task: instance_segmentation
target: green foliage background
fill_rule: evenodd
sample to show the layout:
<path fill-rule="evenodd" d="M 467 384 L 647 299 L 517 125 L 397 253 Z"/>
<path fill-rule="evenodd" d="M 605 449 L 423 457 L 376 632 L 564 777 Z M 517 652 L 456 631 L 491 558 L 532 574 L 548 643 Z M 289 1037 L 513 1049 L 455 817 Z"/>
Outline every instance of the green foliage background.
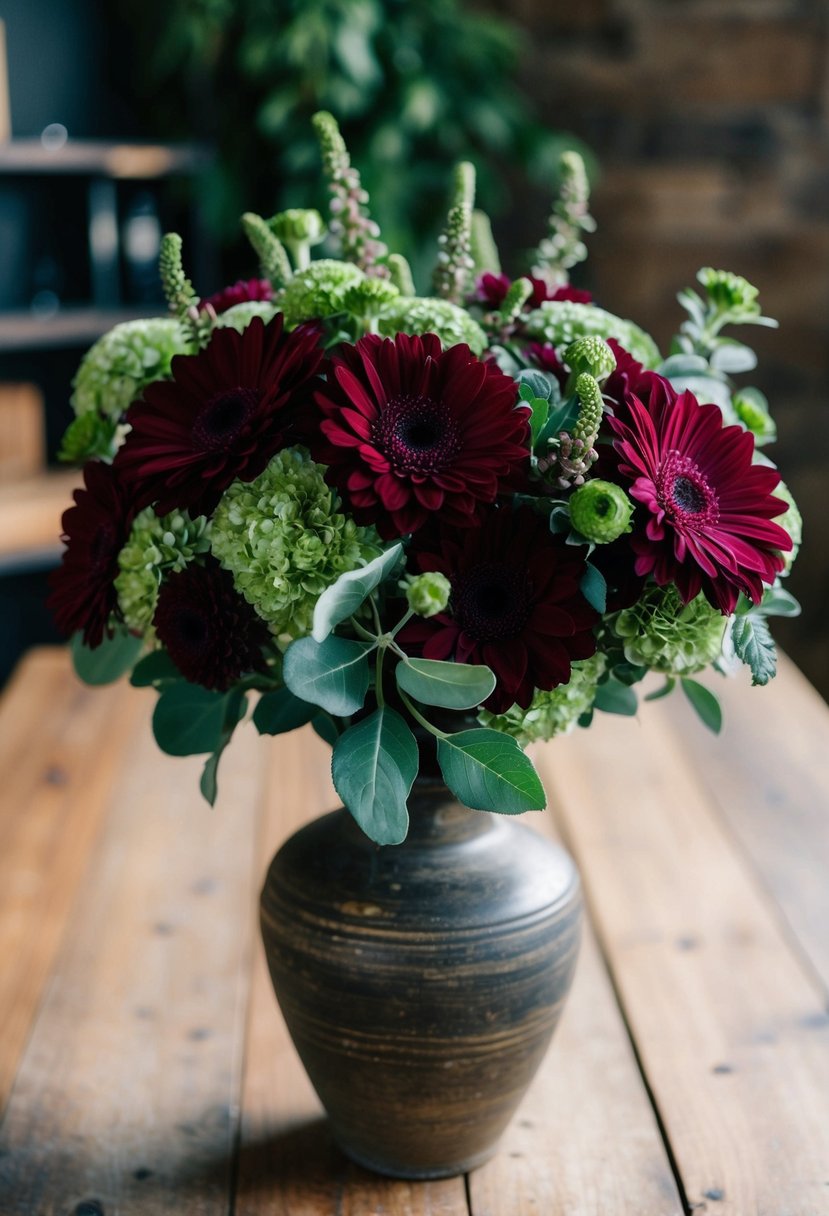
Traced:
<path fill-rule="evenodd" d="M 520 71 L 521 35 L 517 27 L 490 16 L 465 10 L 457 0 L 118 0 L 120 16 L 133 40 L 144 103 L 159 136 L 213 139 L 220 154 L 208 184 L 207 215 L 213 229 L 225 243 L 237 236 L 239 213 L 250 208 L 266 214 L 290 206 L 324 205 L 318 152 L 309 117 L 325 108 L 336 114 L 389 246 L 410 254 L 436 232 L 445 213 L 449 169 L 461 157 L 477 162 L 480 205 L 495 215 L 506 204 L 507 182 L 537 181 L 552 191 L 559 153 L 577 142 L 542 125 L 515 81 Z"/>

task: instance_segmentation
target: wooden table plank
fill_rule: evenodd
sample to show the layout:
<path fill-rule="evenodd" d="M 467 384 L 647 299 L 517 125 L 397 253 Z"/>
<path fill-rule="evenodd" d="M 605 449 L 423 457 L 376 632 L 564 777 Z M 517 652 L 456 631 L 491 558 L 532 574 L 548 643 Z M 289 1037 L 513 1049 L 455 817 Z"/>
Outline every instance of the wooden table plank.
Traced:
<path fill-rule="evenodd" d="M 681 698 L 673 698 L 671 720 L 683 734 L 687 751 L 694 758 L 701 782 L 768 887 L 829 992 L 829 707 L 789 659 L 782 655 L 777 678 L 766 688 L 751 688 L 748 679 L 706 681 L 725 701 L 725 722 L 721 744 L 711 747 L 708 736 L 694 727 L 690 708 Z"/>
<path fill-rule="evenodd" d="M 695 764 L 657 704 L 642 712 L 639 722 L 606 718 L 544 753 L 545 780 L 581 869 L 597 929 L 682 1178 L 688 1203 L 728 1216 L 787 1216 L 829 1213 L 829 1022 L 819 984 L 781 926 L 779 914 L 700 784 Z"/>
<path fill-rule="evenodd" d="M 125 688 L 99 693 L 81 687 L 69 674 L 66 651 L 57 647 L 32 652 L 20 665 L 0 705 L 0 771 L 4 775 L 0 809 L 0 1015 L 0 1115 L 5 1105 L 34 1014 L 55 958 L 77 890 L 87 868 L 89 855 L 108 810 L 115 772 L 132 729 L 147 708 Z"/>
<path fill-rule="evenodd" d="M 7 1216 L 94 1211 L 142 1216 L 227 1214 L 232 1176 L 252 932 L 250 897 L 259 814 L 264 750 L 252 730 L 243 733 L 223 762 L 222 796 L 215 811 L 202 802 L 196 788 L 202 760 L 180 761 L 158 755 L 148 723 L 152 696 L 129 691 L 144 715 L 117 781 L 109 817 L 77 904 L 46 998 L 32 1030 L 0 1132 L 0 1210 Z M 106 728 L 99 737 L 102 754 L 110 746 Z"/>

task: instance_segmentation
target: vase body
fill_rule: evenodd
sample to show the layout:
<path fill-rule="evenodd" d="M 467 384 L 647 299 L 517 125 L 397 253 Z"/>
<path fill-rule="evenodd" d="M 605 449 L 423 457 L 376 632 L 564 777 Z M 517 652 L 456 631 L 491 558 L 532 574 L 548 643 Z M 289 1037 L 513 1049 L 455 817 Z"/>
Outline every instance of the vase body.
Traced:
<path fill-rule="evenodd" d="M 569 988 L 577 951 L 581 903 L 577 873 L 568 853 L 513 819 L 464 809 L 438 781 L 417 779 L 409 801 L 411 829 L 403 845 L 380 848 L 371 842 L 343 809 L 312 822 L 291 837 L 274 858 L 261 896 L 261 925 L 268 962 L 277 997 L 296 1048 L 328 1114 L 335 1139 L 350 1158 L 381 1173 L 412 1179 L 449 1176 L 472 1168 L 490 1156 L 544 1055 Z"/>

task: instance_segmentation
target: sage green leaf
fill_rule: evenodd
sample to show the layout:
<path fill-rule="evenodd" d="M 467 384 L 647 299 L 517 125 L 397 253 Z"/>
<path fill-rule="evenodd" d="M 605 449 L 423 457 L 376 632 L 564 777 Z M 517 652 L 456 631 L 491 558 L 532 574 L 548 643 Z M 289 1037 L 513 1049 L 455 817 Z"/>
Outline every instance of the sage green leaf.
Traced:
<path fill-rule="evenodd" d="M 167 687 L 161 694 L 155 708 L 152 722 L 155 739 L 162 751 L 177 756 L 214 752 L 219 746 L 225 724 L 228 695 L 184 681 Z"/>
<path fill-rule="evenodd" d="M 181 673 L 165 650 L 159 649 L 147 655 L 137 663 L 130 678 L 130 684 L 135 687 L 142 687 L 157 686 L 169 681 L 178 681 L 182 679 Z"/>
<path fill-rule="evenodd" d="M 313 718 L 311 724 L 314 731 L 322 740 L 333 747 L 340 736 L 340 732 L 336 724 L 330 715 L 324 712 L 317 712 Z"/>
<path fill-rule="evenodd" d="M 457 710 L 468 709 L 480 705 L 494 690 L 497 678 L 488 666 L 423 659 L 408 659 L 399 663 L 396 669 L 397 684 L 405 692 L 424 704 Z"/>
<path fill-rule="evenodd" d="M 218 767 L 222 754 L 232 738 L 235 728 L 246 711 L 247 701 L 242 688 L 237 686 L 224 695 L 224 720 L 222 732 L 217 749 L 207 758 L 200 781 L 200 791 L 211 806 L 215 805 L 218 790 L 217 783 Z"/>
<path fill-rule="evenodd" d="M 286 685 L 294 695 L 305 701 L 313 703 L 334 716 L 349 716 L 363 707 L 369 683 L 368 654 L 374 649 L 374 645 L 329 635 L 321 644 L 310 637 L 299 639 L 289 646 L 284 654 L 283 677 Z"/>
<path fill-rule="evenodd" d="M 683 690 L 689 701 L 702 722 L 715 734 L 720 734 L 723 718 L 721 705 L 715 694 L 702 684 L 685 676 L 681 681 Z"/>
<path fill-rule="evenodd" d="M 594 701 L 594 708 L 610 713 L 626 716 L 636 715 L 638 703 L 637 695 L 632 688 L 611 677 L 603 683 L 598 685 Z"/>
<path fill-rule="evenodd" d="M 199 784 L 200 792 L 210 806 L 214 806 L 218 792 L 217 780 L 218 766 L 223 748 L 210 755 L 205 763 Z"/>
<path fill-rule="evenodd" d="M 800 615 L 801 607 L 796 598 L 789 592 L 781 587 L 768 587 L 765 592 L 761 604 L 752 610 L 759 615 L 766 616 L 775 616 L 792 618 Z"/>
<path fill-rule="evenodd" d="M 664 684 L 658 689 L 646 695 L 643 699 L 647 702 L 652 702 L 664 698 L 672 692 L 676 684 L 676 679 L 672 677 L 667 677 Z"/>
<path fill-rule="evenodd" d="M 100 645 L 92 649 L 85 645 L 80 633 L 73 634 L 70 644 L 71 656 L 76 674 L 86 685 L 99 686 L 113 683 L 130 670 L 137 659 L 143 646 L 143 639 L 132 635 L 122 629 L 118 629 L 110 639 L 105 635 Z"/>
<path fill-rule="evenodd" d="M 438 739 L 437 749 L 440 768 L 448 787 L 467 807 L 507 814 L 519 814 L 529 810 L 541 810 L 546 806 L 546 796 L 540 780 L 531 762 L 514 739 L 496 730 L 476 728 Z"/>
<path fill-rule="evenodd" d="M 295 696 L 286 686 L 263 695 L 256 706 L 253 715 L 253 722 L 260 735 L 276 735 L 288 732 L 309 722 L 317 712 L 313 705 Z"/>
<path fill-rule="evenodd" d="M 382 845 L 397 844 L 405 839 L 408 829 L 407 799 L 418 770 L 418 748 L 413 734 L 400 714 L 384 706 L 344 732 L 335 743 L 332 758 L 332 777 L 337 792 L 363 831 L 375 842 Z"/>
<path fill-rule="evenodd" d="M 605 578 L 598 568 L 588 562 L 585 568 L 585 572 L 580 582 L 580 591 L 589 604 L 600 614 L 605 613 L 607 598 L 607 584 Z"/>
<path fill-rule="evenodd" d="M 777 652 L 765 617 L 751 613 L 743 616 L 734 616 L 731 629 L 731 640 L 737 655 L 752 671 L 752 685 L 765 685 L 776 675 L 777 665 Z"/>
<path fill-rule="evenodd" d="M 344 573 L 322 593 L 315 606 L 313 620 L 312 637 L 318 643 L 322 643 L 337 625 L 357 611 L 371 592 L 393 572 L 402 554 L 402 544 L 398 542 L 366 565 Z"/>

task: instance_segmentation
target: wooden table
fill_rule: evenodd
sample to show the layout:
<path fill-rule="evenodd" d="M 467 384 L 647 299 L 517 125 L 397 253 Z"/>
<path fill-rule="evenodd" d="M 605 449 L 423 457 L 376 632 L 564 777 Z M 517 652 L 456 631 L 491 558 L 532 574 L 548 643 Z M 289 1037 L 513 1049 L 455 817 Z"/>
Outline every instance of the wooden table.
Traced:
<path fill-rule="evenodd" d="M 689 1210 L 724 1216 L 818 1216 L 829 1209 L 829 710 L 789 663 L 766 691 L 721 681 L 728 723 L 721 741 L 713 740 L 679 703 L 655 702 L 635 720 L 608 718 L 537 753 L 555 813 L 535 816 L 536 827 L 563 835 L 583 871 L 590 919 L 572 995 L 550 1054 L 494 1160 L 465 1179 L 411 1185 L 378 1179 L 347 1163 L 335 1148 L 278 1015 L 258 945 L 254 903 L 269 855 L 297 824 L 334 804 L 325 746 L 308 732 L 265 743 L 246 728 L 223 761 L 219 803 L 211 811 L 196 794 L 200 762 L 168 759 L 156 751 L 148 728 L 152 696 L 121 686 L 92 692 L 75 683 L 61 649 L 35 651 L 23 662 L 0 707 L 0 1111 L 0 1212 L 5 1216 L 372 1216 L 677 1216 Z"/>

